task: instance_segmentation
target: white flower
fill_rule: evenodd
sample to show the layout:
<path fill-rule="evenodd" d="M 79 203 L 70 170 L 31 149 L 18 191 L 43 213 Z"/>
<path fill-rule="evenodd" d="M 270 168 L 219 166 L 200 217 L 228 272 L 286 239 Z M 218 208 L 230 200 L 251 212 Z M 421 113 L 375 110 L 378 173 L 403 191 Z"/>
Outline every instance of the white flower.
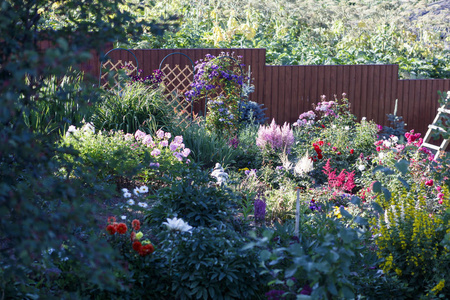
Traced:
<path fill-rule="evenodd" d="M 66 136 L 68 136 L 72 133 L 75 133 L 77 130 L 75 126 L 74 125 L 70 125 L 67 131 Z"/>
<path fill-rule="evenodd" d="M 296 164 L 294 168 L 294 173 L 300 176 L 306 175 L 309 172 L 313 170 L 313 162 L 309 157 L 309 155 L 307 151 L 305 155 L 305 156 L 302 157 Z"/>
<path fill-rule="evenodd" d="M 359 164 L 358 169 L 361 171 L 365 170 L 365 166 L 364 165 L 360 165 Z"/>
<path fill-rule="evenodd" d="M 383 159 L 385 155 L 383 152 L 379 152 L 378 157 L 381 159 Z"/>
<path fill-rule="evenodd" d="M 361 121 L 366 121 L 366 117 L 362 117 Z"/>
<path fill-rule="evenodd" d="M 126 192 L 122 195 L 126 198 L 129 198 L 133 195 L 131 193 L 127 192 Z"/>
<path fill-rule="evenodd" d="M 93 124 L 94 123 L 89 122 L 87 123 L 85 123 L 82 127 L 82 131 L 85 132 L 95 134 L 95 128 Z"/>
<path fill-rule="evenodd" d="M 332 125 L 332 128 L 335 129 L 336 127 L 336 125 Z"/>
<path fill-rule="evenodd" d="M 122 220 L 126 220 L 127 217 L 124 215 L 122 215 L 121 218 Z"/>
<path fill-rule="evenodd" d="M 133 191 L 133 192 L 137 197 L 140 193 L 140 188 L 136 187 Z"/>
<path fill-rule="evenodd" d="M 396 136 L 391 136 L 390 139 L 392 142 L 393 144 L 394 142 L 394 144 L 398 142 L 398 137 Z"/>
<path fill-rule="evenodd" d="M 213 178 L 214 176 L 219 184 L 219 185 L 226 184 L 227 181 L 229 176 L 228 175 L 224 170 L 220 163 L 216 163 L 215 167 L 211 174 L 210 174 Z"/>
<path fill-rule="evenodd" d="M 188 224 L 181 219 L 179 219 L 176 217 L 175 217 L 171 219 L 169 218 L 167 218 L 167 222 L 163 222 L 162 224 L 167 226 L 168 229 L 174 231 L 189 232 L 191 231 L 193 227 Z"/>
<path fill-rule="evenodd" d="M 134 205 L 135 203 L 136 202 L 132 199 L 129 199 L 126 203 L 129 205 Z"/>
<path fill-rule="evenodd" d="M 140 189 L 140 193 L 147 193 L 148 191 L 148 187 L 146 186 L 141 186 Z"/>
<path fill-rule="evenodd" d="M 384 140 L 383 143 L 384 146 L 388 148 L 391 146 L 391 142 L 387 140 Z"/>
<path fill-rule="evenodd" d="M 143 208 L 147 208 L 148 206 L 148 204 L 143 202 L 139 202 L 138 205 L 139 206 Z"/>
<path fill-rule="evenodd" d="M 126 188 L 123 188 L 122 191 L 124 193 L 126 193 L 130 191 Z"/>
<path fill-rule="evenodd" d="M 344 128 L 345 130 L 349 130 L 351 128 L 349 126 L 345 126 Z"/>

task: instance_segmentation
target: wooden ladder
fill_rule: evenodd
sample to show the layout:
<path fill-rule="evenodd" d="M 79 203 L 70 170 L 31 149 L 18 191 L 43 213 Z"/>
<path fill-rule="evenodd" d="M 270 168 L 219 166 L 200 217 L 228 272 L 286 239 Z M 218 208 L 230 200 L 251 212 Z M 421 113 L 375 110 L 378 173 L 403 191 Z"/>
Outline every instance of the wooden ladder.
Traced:
<path fill-rule="evenodd" d="M 425 147 L 437 151 L 434 157 L 435 161 L 439 156 L 442 151 L 445 151 L 450 142 L 450 140 L 448 139 L 444 139 L 440 145 L 436 145 L 428 143 L 430 142 L 431 136 L 434 131 L 438 131 L 443 133 L 447 133 L 447 130 L 445 128 L 437 126 L 438 122 L 444 113 L 450 116 L 450 107 L 449 109 L 450 104 L 448 103 L 447 103 L 438 108 L 438 112 L 432 124 L 428 125 L 428 129 L 425 135 L 423 142 L 419 148 Z M 449 125 L 448 123 L 447 126 Z"/>

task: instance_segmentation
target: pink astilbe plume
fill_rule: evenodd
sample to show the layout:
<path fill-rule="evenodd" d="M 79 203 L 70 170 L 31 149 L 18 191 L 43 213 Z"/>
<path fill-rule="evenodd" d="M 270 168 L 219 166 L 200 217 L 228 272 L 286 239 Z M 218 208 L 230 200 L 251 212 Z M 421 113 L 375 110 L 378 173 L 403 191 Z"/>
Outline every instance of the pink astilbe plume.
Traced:
<path fill-rule="evenodd" d="M 329 190 L 335 189 L 339 192 L 345 192 L 343 191 L 351 192 L 354 187 L 356 186 L 354 182 L 354 175 L 355 177 L 354 171 L 350 172 L 350 173 L 345 171 L 345 169 L 340 172 L 339 175 L 336 175 L 336 171 L 331 169 L 330 163 L 330 159 L 328 159 L 326 164 L 323 168 L 323 173 L 327 175 L 328 177 L 328 186 Z"/>
<path fill-rule="evenodd" d="M 274 151 L 278 150 L 282 150 L 286 149 L 287 152 L 289 152 L 291 147 L 294 142 L 294 136 L 289 124 L 285 123 L 282 128 L 276 124 L 274 118 L 269 126 L 261 125 L 258 131 L 258 136 L 256 140 L 257 146 L 264 150 L 270 147 L 270 149 Z"/>

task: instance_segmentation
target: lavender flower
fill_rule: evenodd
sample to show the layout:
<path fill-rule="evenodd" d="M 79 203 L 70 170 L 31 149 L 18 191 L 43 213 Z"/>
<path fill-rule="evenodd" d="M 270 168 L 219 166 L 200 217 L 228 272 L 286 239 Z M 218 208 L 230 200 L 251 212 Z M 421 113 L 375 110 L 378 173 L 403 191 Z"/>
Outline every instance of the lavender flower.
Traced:
<path fill-rule="evenodd" d="M 259 221 L 263 221 L 265 219 L 266 209 L 266 205 L 265 201 L 259 198 L 259 195 L 258 198 L 255 199 L 254 203 L 254 207 L 255 213 L 254 211 L 255 220 Z"/>

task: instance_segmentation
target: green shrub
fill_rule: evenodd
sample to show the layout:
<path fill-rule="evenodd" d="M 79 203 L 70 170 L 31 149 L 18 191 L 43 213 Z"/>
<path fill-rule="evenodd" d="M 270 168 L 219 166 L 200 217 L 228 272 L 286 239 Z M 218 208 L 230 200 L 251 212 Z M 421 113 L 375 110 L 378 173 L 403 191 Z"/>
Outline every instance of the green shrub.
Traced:
<path fill-rule="evenodd" d="M 150 210 L 147 216 L 147 220 L 152 224 L 160 224 L 167 218 L 175 216 L 180 217 L 193 226 L 210 226 L 217 222 L 226 222 L 233 218 L 231 214 L 230 207 L 235 196 L 228 189 L 224 188 L 220 189 L 207 183 L 216 180 L 204 172 L 191 172 L 185 180 L 173 182 L 171 186 L 158 190 L 155 196 L 156 206 Z"/>
<path fill-rule="evenodd" d="M 95 127 L 101 130 L 121 130 L 127 133 L 133 133 L 139 130 L 149 133 L 159 128 L 163 128 L 170 131 L 174 123 L 172 123 L 173 112 L 164 97 L 162 87 L 150 86 L 144 83 L 135 81 L 124 84 L 123 88 L 118 92 L 109 91 L 104 93 L 102 101 L 95 109 L 92 118 Z"/>
<path fill-rule="evenodd" d="M 148 275 L 137 281 L 138 285 L 143 285 L 146 291 L 151 291 L 154 298 L 161 299 L 173 298 L 178 299 L 257 299 L 258 291 L 264 287 L 265 279 L 260 274 L 260 269 L 256 252 L 249 250 L 240 250 L 246 241 L 242 236 L 227 228 L 218 226 L 208 228 L 202 227 L 194 228 L 191 233 L 185 232 L 180 233 L 163 231 L 156 237 L 162 241 L 157 247 L 153 257 L 153 263 L 148 265 Z"/>
<path fill-rule="evenodd" d="M 236 158 L 236 152 L 229 144 L 229 140 L 222 135 L 209 131 L 201 120 L 193 123 L 179 133 L 183 135 L 185 144 L 187 148 L 191 149 L 191 157 L 193 161 L 201 165 L 205 168 L 212 168 L 216 163 L 220 163 L 224 167 L 233 163 Z"/>

